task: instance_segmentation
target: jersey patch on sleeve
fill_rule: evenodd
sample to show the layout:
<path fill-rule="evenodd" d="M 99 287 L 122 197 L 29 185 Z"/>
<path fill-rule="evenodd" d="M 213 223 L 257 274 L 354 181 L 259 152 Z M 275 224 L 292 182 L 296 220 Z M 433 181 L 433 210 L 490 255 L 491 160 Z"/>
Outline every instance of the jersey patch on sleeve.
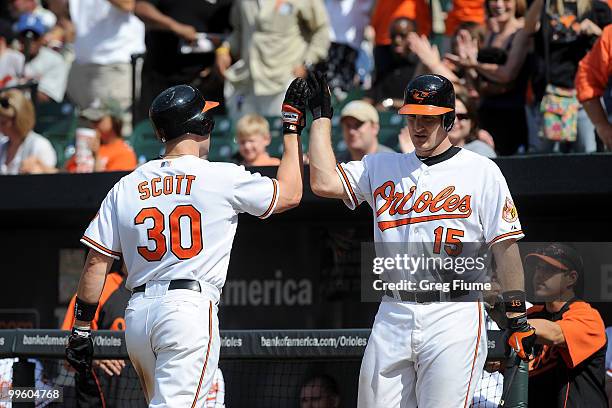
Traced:
<path fill-rule="evenodd" d="M 506 197 L 504 206 L 502 212 L 502 219 L 507 222 L 511 223 L 515 222 L 518 218 L 518 212 L 512 200 L 508 197 Z"/>

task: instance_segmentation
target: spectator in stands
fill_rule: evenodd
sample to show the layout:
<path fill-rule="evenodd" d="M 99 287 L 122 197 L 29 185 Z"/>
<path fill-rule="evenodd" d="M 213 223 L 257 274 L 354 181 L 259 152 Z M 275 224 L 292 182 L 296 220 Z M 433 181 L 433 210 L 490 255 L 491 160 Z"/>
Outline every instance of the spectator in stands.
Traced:
<path fill-rule="evenodd" d="M 533 359 L 529 362 L 529 406 L 538 407 L 575 407 L 604 408 L 608 406 L 605 390 L 605 369 L 606 337 L 604 324 L 599 313 L 586 302 L 576 297 L 585 274 L 582 259 L 574 248 L 558 243 L 554 243 L 526 256 L 527 271 L 533 271 L 533 284 L 536 301 L 543 302 L 528 309 L 529 323 L 536 329 L 537 341 Z"/>
<path fill-rule="evenodd" d="M 8 84 L 16 80 L 23 72 L 25 61 L 24 56 L 19 52 L 10 48 L 10 45 L 14 39 L 14 34 L 12 26 L 10 23 L 4 20 L 0 20 L 0 88 L 4 87 Z"/>
<path fill-rule="evenodd" d="M 33 15 L 39 18 L 44 27 L 46 32 L 50 30 L 56 25 L 57 18 L 53 12 L 43 7 L 42 6 L 40 0 L 10 0 L 10 5 L 11 13 L 15 21 L 18 20 L 24 15 Z"/>
<path fill-rule="evenodd" d="M 280 163 L 280 159 L 270 156 L 266 150 L 267 146 L 271 144 L 271 139 L 268 121 L 260 115 L 254 114 L 247 114 L 238 121 L 236 127 L 236 139 L 239 149 L 239 153 L 242 158 L 242 164 L 246 166 L 278 166 Z"/>
<path fill-rule="evenodd" d="M 375 81 L 384 77 L 389 70 L 393 69 L 392 37 L 390 35 L 390 31 L 392 23 L 401 17 L 406 18 L 415 22 L 414 30 L 421 34 L 428 36 L 431 31 L 431 13 L 428 3 L 424 0 L 386 0 L 377 2 L 372 15 L 371 24 L 375 31 L 375 45 L 374 50 L 375 72 Z"/>
<path fill-rule="evenodd" d="M 575 81 L 578 101 L 582 103 L 585 111 L 596 128 L 597 134 L 605 147 L 612 151 L 612 125 L 609 120 L 605 109 L 600 100 L 604 93 L 612 76 L 612 24 L 603 29 L 603 33 L 594 45 L 591 51 L 580 61 Z"/>
<path fill-rule="evenodd" d="M 59 103 L 63 101 L 67 83 L 68 72 L 69 68 L 61 54 L 43 45 L 44 43 L 44 36 L 47 31 L 46 27 L 38 16 L 31 14 L 22 14 L 16 25 L 16 31 L 18 32 L 20 44 L 26 58 L 26 63 L 24 73 L 26 78 L 33 79 L 38 82 L 38 89 L 37 98 L 38 102 L 43 102 L 54 101 Z"/>
<path fill-rule="evenodd" d="M 70 0 L 69 14 L 76 32 L 74 43 L 75 58 L 70 71 L 68 82 L 68 96 L 81 110 L 90 107 L 95 100 L 111 97 L 119 101 L 124 111 L 125 131 L 131 130 L 131 118 L 128 113 L 131 102 L 132 84 L 131 55 L 144 52 L 144 24 L 133 13 L 136 0 Z M 68 1 L 64 0 L 64 12 L 68 13 Z"/>
<path fill-rule="evenodd" d="M 446 31 L 447 41 L 454 36 L 461 26 L 466 23 L 470 23 L 484 27 L 485 19 L 485 0 L 452 0 L 451 8 L 447 15 L 446 22 Z M 492 3 L 499 3 L 505 0 L 491 0 Z M 449 46 L 445 44 L 445 51 Z"/>
<path fill-rule="evenodd" d="M 0 174 L 23 174 L 32 172 L 26 161 L 34 160 L 43 164 L 47 168 L 53 169 L 57 160 L 56 153 L 51 144 L 47 139 L 33 131 L 35 123 L 35 114 L 32 102 L 20 90 L 9 90 L 0 95 L 0 131 L 6 138 L 0 142 Z"/>
<path fill-rule="evenodd" d="M 356 64 L 360 48 L 364 38 L 365 29 L 369 22 L 374 0 L 324 0 L 330 21 L 330 30 L 331 42 L 327 60 L 320 63 L 320 70 L 327 73 L 328 83 L 333 93 L 341 100 L 354 85 L 356 72 Z"/>
<path fill-rule="evenodd" d="M 579 62 L 586 54 L 602 31 L 612 20 L 609 7 L 605 2 L 597 0 L 557 1 L 550 1 L 548 8 L 543 14 L 545 0 L 535 0 L 531 6 L 537 13 L 536 23 L 525 28 L 530 32 L 535 32 L 535 50 L 537 69 L 532 80 L 534 87 L 535 96 L 543 116 L 544 143 L 542 147 L 544 151 L 563 152 L 571 151 L 580 152 L 596 152 L 596 141 L 593 125 L 576 97 L 575 78 Z"/>
<path fill-rule="evenodd" d="M 492 136 L 486 131 L 478 128 L 477 114 L 474 107 L 467 97 L 459 93 L 456 95 L 455 112 L 455 120 L 454 125 L 448 135 L 450 140 L 453 145 L 469 150 L 489 158 L 496 158 L 495 149 L 482 140 L 487 140 L 492 142 Z"/>
<path fill-rule="evenodd" d="M 461 65 L 452 61 L 448 58 L 441 58 L 440 52 L 437 46 L 430 43 L 426 36 L 411 32 L 408 36 L 408 41 L 410 49 L 419 59 L 422 65 L 418 73 L 429 73 L 441 75 L 449 79 L 454 85 L 457 92 L 463 91 L 467 93 L 472 97 L 478 97 L 478 93 L 474 82 L 470 76 L 466 74 L 466 69 Z M 485 31 L 484 27 L 472 22 L 465 22 L 460 24 L 457 31 L 450 40 L 450 46 L 451 56 L 458 54 L 458 46 L 460 34 L 468 34 L 470 39 L 477 44 L 481 44 L 484 41 Z"/>
<path fill-rule="evenodd" d="M 96 138 L 92 139 L 91 149 L 95 158 L 94 171 L 98 172 L 111 171 L 132 171 L 137 165 L 137 160 L 136 155 L 131 146 L 124 141 L 122 136 L 123 118 L 123 111 L 118 101 L 111 99 L 101 100 L 97 100 L 87 109 L 82 112 L 81 116 L 90 122 L 92 127 L 96 130 Z M 72 156 L 66 163 L 66 169 L 70 172 L 76 172 L 76 156 Z"/>
<path fill-rule="evenodd" d="M 460 30 L 457 36 L 457 55 L 450 55 L 451 60 L 465 69 L 467 75 L 475 84 L 481 99 L 478 113 L 481 127 L 491 133 L 494 139 L 497 152 L 502 155 L 512 155 L 521 149 L 526 150 L 528 143 L 528 128 L 525 108 L 528 82 L 532 66 L 532 58 L 527 57 L 525 40 L 526 36 L 521 32 L 526 6 L 523 0 L 504 1 L 500 0 L 489 0 L 486 4 L 488 28 L 484 43 L 479 45 L 475 39 L 464 30 Z M 507 127 L 508 120 L 513 123 L 513 127 Z"/>
<path fill-rule="evenodd" d="M 354 160 L 359 161 L 367 154 L 371 154 L 385 152 L 394 152 L 391 148 L 379 143 L 378 139 L 378 135 L 380 127 L 378 113 L 372 105 L 364 101 L 356 100 L 346 104 L 341 113 L 341 123 L 344 140 L 346 144 L 347 150 L 339 153 L 335 156 L 338 162 L 346 162 Z"/>
<path fill-rule="evenodd" d="M 305 2 L 276 1 L 270 0 L 255 1 L 237 0 L 233 5 L 230 16 L 230 22 L 234 30 L 226 42 L 216 50 L 216 63 L 219 70 L 226 78 L 226 102 L 230 115 L 235 119 L 247 113 L 257 113 L 263 116 L 278 116 L 287 86 L 294 77 L 305 77 L 308 68 L 327 57 L 329 42 L 329 24 L 323 0 L 313 0 Z"/>
<path fill-rule="evenodd" d="M 145 56 L 142 74 L 142 84 L 138 120 L 148 119 L 148 110 L 154 97 L 169 87 L 182 83 L 191 84 L 212 100 L 223 102 L 223 78 L 213 69 L 215 60 L 214 50 L 221 42 L 221 36 L 230 30 L 229 21 L 230 0 L 209 1 L 136 0 L 135 14 L 145 22 L 147 29 L 145 39 L 147 52 Z"/>
<path fill-rule="evenodd" d="M 382 77 L 377 77 L 372 88 L 365 93 L 365 100 L 375 105 L 378 110 L 398 110 L 403 104 L 403 99 L 405 87 L 415 74 L 419 65 L 419 59 L 410 49 L 408 38 L 410 34 L 416 31 L 416 21 L 404 17 L 400 17 L 393 21 L 390 27 L 391 45 L 391 60 L 386 74 Z"/>
<path fill-rule="evenodd" d="M 300 392 L 300 408 L 339 408 L 341 402 L 337 383 L 333 378 L 327 375 L 320 375 L 311 378 L 302 385 Z"/>

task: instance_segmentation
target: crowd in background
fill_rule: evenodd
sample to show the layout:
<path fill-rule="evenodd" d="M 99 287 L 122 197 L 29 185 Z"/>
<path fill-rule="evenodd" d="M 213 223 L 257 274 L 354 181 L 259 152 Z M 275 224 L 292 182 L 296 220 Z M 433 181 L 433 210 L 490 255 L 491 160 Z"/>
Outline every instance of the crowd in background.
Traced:
<path fill-rule="evenodd" d="M 0 88 L 23 88 L 0 91 L 0 174 L 131 170 L 139 163 L 130 143 L 131 132 L 146 118 L 152 98 L 169 86 L 185 82 L 199 88 L 207 99 L 222 102 L 213 114 L 230 118 L 237 151 L 233 159 L 246 165 L 275 165 L 279 161 L 265 150 L 272 140 L 266 121 L 278 116 L 285 90 L 292 79 L 314 69 L 325 72 L 341 115 L 335 129 L 344 138 L 338 160 L 360 159 L 363 155 L 391 149 L 404 152 L 413 150 L 401 118 L 393 137 L 381 140 L 381 121 L 402 106 L 404 86 L 416 75 L 429 72 L 444 75 L 454 83 L 457 93 L 456 120 L 451 136 L 453 143 L 490 157 L 537 153 L 597 152 L 612 149 L 612 132 L 607 113 L 610 39 L 606 27 L 612 20 L 609 4 L 601 0 L 314 0 L 308 2 L 288 0 L 190 0 L 0 0 Z M 83 142 L 93 156 L 87 161 L 75 154 L 60 163 L 55 154 L 58 148 L 35 130 L 37 110 L 67 103 L 76 108 L 81 126 L 96 130 Z M 73 142 L 79 152 L 79 137 Z"/>

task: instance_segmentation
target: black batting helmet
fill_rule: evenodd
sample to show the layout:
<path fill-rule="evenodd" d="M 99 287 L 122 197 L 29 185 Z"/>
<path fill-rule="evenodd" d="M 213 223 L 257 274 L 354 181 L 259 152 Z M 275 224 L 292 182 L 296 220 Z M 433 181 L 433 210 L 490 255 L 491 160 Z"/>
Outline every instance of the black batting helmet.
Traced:
<path fill-rule="evenodd" d="M 399 113 L 409 115 L 441 115 L 443 118 L 443 124 L 446 131 L 450 131 L 454 124 L 455 116 L 455 94 L 453 84 L 446 78 L 440 75 L 426 74 L 414 78 L 407 86 L 404 95 L 404 105 L 400 108 Z"/>
<path fill-rule="evenodd" d="M 208 135 L 214 127 L 214 119 L 206 112 L 220 104 L 218 102 L 206 101 L 198 89 L 188 85 L 178 85 L 166 89 L 155 98 L 152 103 L 149 112 L 149 116 L 154 128 L 157 138 L 164 142 L 181 136 L 185 134 L 192 134 L 204 136 Z"/>

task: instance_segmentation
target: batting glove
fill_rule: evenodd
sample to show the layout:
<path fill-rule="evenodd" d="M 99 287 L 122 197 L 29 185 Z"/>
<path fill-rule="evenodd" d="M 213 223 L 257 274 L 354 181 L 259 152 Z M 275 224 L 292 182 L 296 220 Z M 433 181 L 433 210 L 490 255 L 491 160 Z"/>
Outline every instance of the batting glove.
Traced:
<path fill-rule="evenodd" d="M 68 340 L 68 344 L 66 348 L 66 359 L 75 370 L 80 373 L 91 370 L 94 348 L 91 334 L 91 329 L 73 328 Z"/>
<path fill-rule="evenodd" d="M 333 109 L 331 103 L 331 94 L 325 75 L 319 72 L 309 72 L 308 75 L 307 80 L 310 96 L 308 101 L 309 107 L 313 116 L 313 121 L 322 117 L 331 119 L 333 115 Z"/>
<path fill-rule="evenodd" d="M 508 318 L 507 334 L 508 338 L 507 342 L 510 347 L 513 348 L 518 357 L 525 361 L 529 361 L 532 355 L 537 336 L 534 328 L 529 324 L 526 313 L 515 317 Z"/>
<path fill-rule="evenodd" d="M 306 107 L 308 96 L 308 87 L 306 81 L 301 78 L 295 78 L 292 82 L 286 92 L 282 107 L 283 133 L 294 133 L 300 135 L 306 124 Z"/>

